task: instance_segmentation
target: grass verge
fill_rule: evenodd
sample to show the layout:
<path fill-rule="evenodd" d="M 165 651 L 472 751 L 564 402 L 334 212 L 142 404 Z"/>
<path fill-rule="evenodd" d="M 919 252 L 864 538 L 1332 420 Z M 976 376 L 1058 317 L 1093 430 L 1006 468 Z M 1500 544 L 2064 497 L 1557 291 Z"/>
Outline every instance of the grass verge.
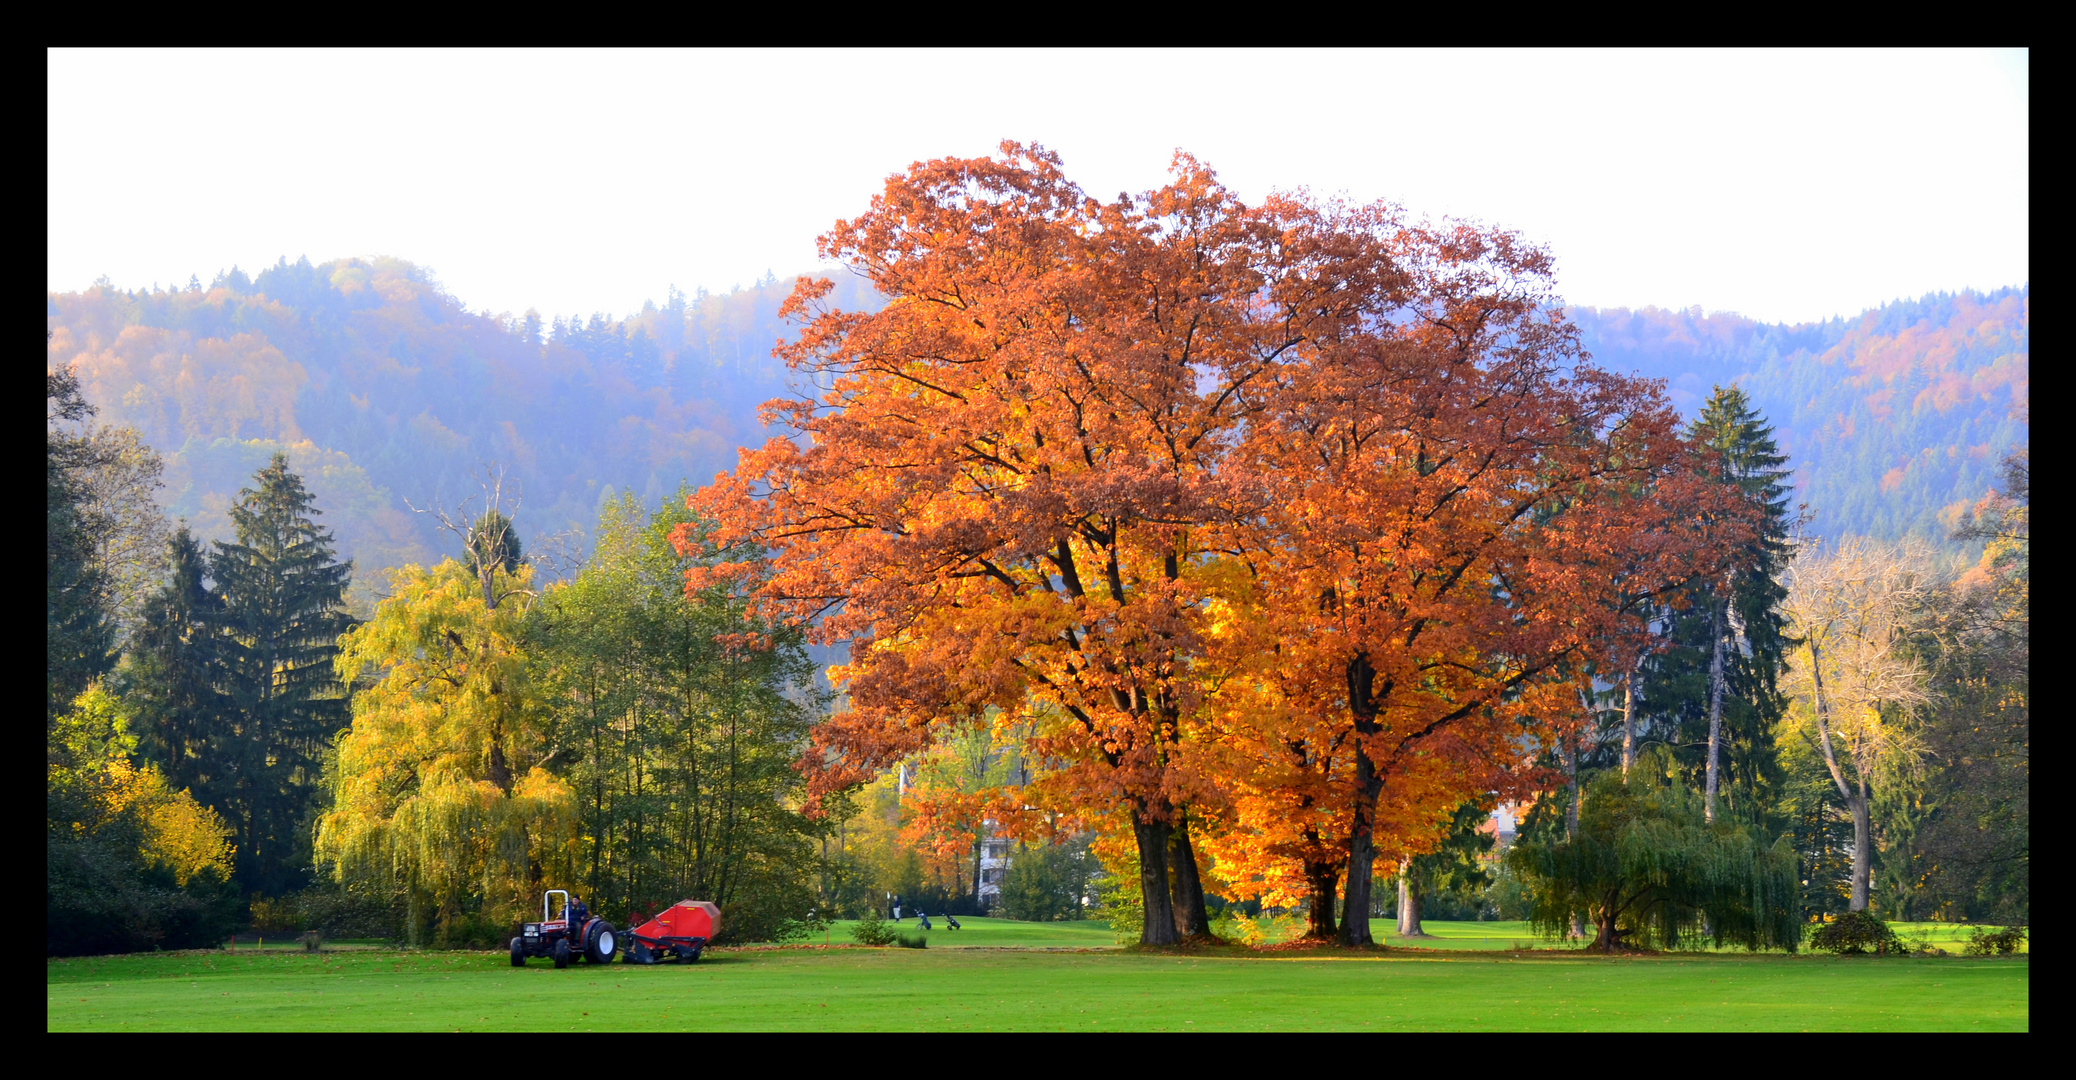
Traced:
<path fill-rule="evenodd" d="M 554 968 L 542 961 L 514 970 L 502 954 L 346 951 L 311 954 L 282 951 L 165 953 L 47 962 L 47 1031 L 192 1030 L 450 1031 L 1199 1030 L 2029 1030 L 2029 960 L 1792 957 L 1691 954 L 1609 960 L 1562 952 L 1514 954 L 1469 950 L 1253 953 L 1233 948 L 1178 955 L 1127 950 L 1061 952 L 941 948 L 934 934 L 931 949 L 742 950 L 714 952 L 699 964 Z"/>

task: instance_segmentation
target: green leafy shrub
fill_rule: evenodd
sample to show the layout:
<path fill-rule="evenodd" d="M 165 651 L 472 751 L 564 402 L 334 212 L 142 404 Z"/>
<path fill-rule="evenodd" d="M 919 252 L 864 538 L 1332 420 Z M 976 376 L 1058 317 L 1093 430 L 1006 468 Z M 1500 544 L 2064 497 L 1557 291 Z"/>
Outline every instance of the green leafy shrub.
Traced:
<path fill-rule="evenodd" d="M 1135 848 L 1127 846 L 1115 855 L 1114 862 L 1107 860 L 1102 863 L 1101 872 L 1090 881 L 1098 901 L 1093 917 L 1107 921 L 1113 932 L 1113 939 L 1119 944 L 1136 944 L 1142 937 L 1144 920 L 1143 903 L 1139 874 L 1140 869 Z"/>
<path fill-rule="evenodd" d="M 1841 955 L 1872 953 L 1880 955 L 1899 954 L 1907 951 L 1904 944 L 1886 922 L 1868 911 L 1842 913 L 1820 927 L 1810 937 L 1809 945 L 1814 950 L 1832 952 Z"/>
<path fill-rule="evenodd" d="M 876 908 L 868 907 L 862 916 L 851 929 L 851 937 L 860 944 L 876 947 L 883 947 L 894 943 L 897 936 L 896 932 L 887 922 Z"/>
<path fill-rule="evenodd" d="M 2022 926 L 2008 926 L 1993 931 L 1982 927 L 1974 928 L 1966 945 L 1966 953 L 1971 956 L 2012 955 L 2027 945 L 2027 929 Z"/>
<path fill-rule="evenodd" d="M 1027 921 L 1064 921 L 1084 918 L 1083 897 L 1089 892 L 1090 878 L 1102 871 L 1090 849 L 1091 834 L 1055 843 L 1034 843 L 1020 847 L 1012 858 L 1001 886 L 1001 904 L 1008 918 Z"/>
<path fill-rule="evenodd" d="M 927 947 L 927 936 L 920 932 L 912 934 L 906 932 L 902 932 L 897 935 L 897 943 L 901 948 L 922 949 Z"/>

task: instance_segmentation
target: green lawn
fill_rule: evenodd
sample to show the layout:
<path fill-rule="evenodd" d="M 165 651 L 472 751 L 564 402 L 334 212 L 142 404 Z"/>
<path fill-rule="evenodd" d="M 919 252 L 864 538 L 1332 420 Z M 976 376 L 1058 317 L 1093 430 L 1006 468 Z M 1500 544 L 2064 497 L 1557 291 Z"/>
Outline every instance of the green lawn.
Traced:
<path fill-rule="evenodd" d="M 235 951 L 149 954 L 48 961 L 46 1025 L 50 1031 L 195 1030 L 497 1030 L 534 1031 L 863 1030 L 2029 1030 L 2029 959 L 1901 959 L 1712 955 L 1601 959 L 1560 952 L 1525 954 L 1457 949 L 1364 953 L 1209 950 L 1194 954 L 939 948 L 926 949 L 741 950 L 715 952 L 696 965 L 573 967 L 560 973 L 542 961 L 514 971 L 501 953 Z M 1058 942 L 1090 926 L 1032 924 L 1031 941 Z"/>
<path fill-rule="evenodd" d="M 961 930 L 947 930 L 942 917 L 932 916 L 933 930 L 926 934 L 929 948 L 1116 948 L 1114 935 L 1107 922 L 1092 920 L 1064 922 L 1030 922 L 980 917 L 960 917 Z M 854 921 L 839 921 L 831 923 L 827 933 L 812 937 L 812 943 L 849 944 Z M 899 923 L 888 922 L 889 927 L 911 935 L 917 934 L 917 920 L 910 916 Z"/>

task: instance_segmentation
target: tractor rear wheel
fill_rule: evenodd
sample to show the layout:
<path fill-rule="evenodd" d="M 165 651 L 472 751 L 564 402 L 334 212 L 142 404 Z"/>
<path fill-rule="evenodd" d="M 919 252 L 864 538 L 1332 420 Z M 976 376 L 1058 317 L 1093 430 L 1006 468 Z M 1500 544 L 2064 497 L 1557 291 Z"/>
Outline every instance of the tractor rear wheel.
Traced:
<path fill-rule="evenodd" d="M 567 938 L 556 940 L 551 953 L 555 969 L 560 970 L 566 968 L 570 962 L 571 952 Z"/>
<path fill-rule="evenodd" d="M 592 922 L 586 929 L 585 954 L 586 960 L 592 963 L 609 964 L 615 959 L 618 941 L 612 924 L 601 919 Z"/>
<path fill-rule="evenodd" d="M 511 965 L 515 967 L 523 967 L 526 959 L 524 941 L 522 937 L 514 937 L 510 943 L 510 953 Z"/>

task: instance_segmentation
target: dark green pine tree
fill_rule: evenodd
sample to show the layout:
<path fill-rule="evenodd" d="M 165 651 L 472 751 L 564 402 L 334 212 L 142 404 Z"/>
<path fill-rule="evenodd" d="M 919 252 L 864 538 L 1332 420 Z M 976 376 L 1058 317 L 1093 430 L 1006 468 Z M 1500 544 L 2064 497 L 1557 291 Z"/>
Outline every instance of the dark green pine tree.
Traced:
<path fill-rule="evenodd" d="M 1670 745 L 1695 790 L 1705 788 L 1711 705 L 1711 671 L 1720 642 L 1723 674 L 1718 770 L 1719 797 L 1733 812 L 1777 826 L 1769 817 L 1782 774 L 1773 734 L 1787 704 L 1777 685 L 1791 644 L 1779 606 L 1786 594 L 1781 578 L 1789 557 L 1788 535 L 1792 524 L 1787 458 L 1779 452 L 1772 431 L 1740 388 L 1718 386 L 1687 434 L 1707 449 L 1712 474 L 1761 506 L 1765 524 L 1760 536 L 1738 553 L 1725 603 L 1715 581 L 1695 581 L 1684 590 L 1683 606 L 1670 606 L 1660 614 L 1669 645 L 1648 665 L 1640 687 L 1639 713 L 1648 719 L 1652 736 Z"/>
<path fill-rule="evenodd" d="M 470 575 L 480 577 L 486 563 L 509 574 L 515 572 L 523 557 L 523 548 L 513 523 L 510 518 L 494 508 L 486 511 L 471 527 L 466 540 L 465 565 Z"/>
<path fill-rule="evenodd" d="M 172 786 L 206 796 L 215 777 L 208 742 L 212 721 L 222 707 L 214 680 L 214 662 L 222 650 L 214 637 L 221 610 L 220 599 L 207 588 L 207 558 L 183 522 L 168 542 L 170 577 L 148 600 L 124 662 L 123 675 L 126 695 L 136 708 L 141 751 L 159 765 Z"/>
<path fill-rule="evenodd" d="M 64 712 L 93 679 L 107 672 L 114 664 L 114 628 L 108 612 L 108 584 L 94 557 L 96 530 L 100 525 L 87 510 L 85 474 L 98 463 L 92 441 L 63 427 L 90 418 L 96 410 L 83 397 L 70 367 L 47 373 L 47 722 Z"/>
<path fill-rule="evenodd" d="M 231 509 L 236 542 L 216 541 L 210 568 L 219 605 L 212 613 L 215 680 L 221 703 L 207 741 L 212 774 L 205 795 L 237 832 L 236 878 L 244 892 L 278 895 L 307 885 L 310 860 L 310 823 L 321 780 L 320 754 L 350 718 L 348 696 L 332 670 L 339 638 L 353 622 L 342 607 L 352 564 L 335 562 L 331 534 L 316 525 L 312 497 L 278 452 Z"/>

